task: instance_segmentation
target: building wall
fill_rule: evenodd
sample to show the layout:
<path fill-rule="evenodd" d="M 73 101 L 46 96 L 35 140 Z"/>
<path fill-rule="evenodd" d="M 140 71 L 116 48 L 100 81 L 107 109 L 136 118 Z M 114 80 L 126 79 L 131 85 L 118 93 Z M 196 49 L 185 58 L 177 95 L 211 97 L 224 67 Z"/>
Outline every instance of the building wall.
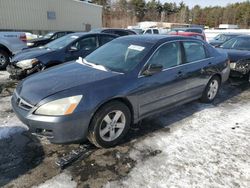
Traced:
<path fill-rule="evenodd" d="M 0 0 L 0 30 L 12 30 L 35 31 L 47 31 L 64 30 L 81 31 L 85 31 L 86 24 L 90 24 L 92 28 L 97 28 L 102 27 L 102 6 L 92 4 L 75 0 Z M 48 11 L 49 15 L 50 19 L 48 19 Z"/>

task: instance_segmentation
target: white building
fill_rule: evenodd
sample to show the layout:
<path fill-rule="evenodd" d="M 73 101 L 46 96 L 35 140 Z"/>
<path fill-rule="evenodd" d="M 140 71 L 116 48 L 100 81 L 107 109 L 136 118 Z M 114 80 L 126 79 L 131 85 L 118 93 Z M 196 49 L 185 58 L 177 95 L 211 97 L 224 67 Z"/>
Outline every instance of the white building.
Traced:
<path fill-rule="evenodd" d="M 102 27 L 102 6 L 97 5 L 77 0 L 0 0 L 0 30 L 32 31 L 36 33 L 45 33 L 49 31 L 67 31 L 65 30 L 74 31 L 87 31 L 94 28 L 98 28 Z"/>

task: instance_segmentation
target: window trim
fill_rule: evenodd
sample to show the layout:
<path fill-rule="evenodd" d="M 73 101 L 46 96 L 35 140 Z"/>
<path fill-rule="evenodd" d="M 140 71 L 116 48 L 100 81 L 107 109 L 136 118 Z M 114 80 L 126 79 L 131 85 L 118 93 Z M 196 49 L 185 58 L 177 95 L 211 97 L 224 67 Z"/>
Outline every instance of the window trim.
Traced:
<path fill-rule="evenodd" d="M 143 72 L 143 71 L 147 65 L 149 61 L 160 47 L 168 43 L 175 42 L 180 42 L 180 43 L 188 41 L 199 42 L 203 45 L 203 47 L 205 46 L 203 42 L 195 40 L 189 39 L 191 40 L 178 40 L 168 41 L 163 43 L 157 47 L 147 60 L 145 64 L 144 64 L 142 68 L 139 72 L 137 77 L 140 78 L 147 77 L 141 73 Z M 200 60 L 195 61 L 187 63 L 185 63 L 181 62 L 181 64 L 173 67 L 167 68 L 162 70 L 161 72 L 166 72 L 164 71 L 170 70 L 174 68 L 185 66 L 185 65 L 198 63 L 198 62 L 211 59 L 215 58 L 211 56 L 209 56 L 211 57 L 207 56 L 207 58 Z M 185 55 L 182 50 L 183 50 L 185 49 L 181 49 L 182 58 L 181 59 L 183 62 L 183 56 Z M 204 50 L 205 48 L 205 52 L 207 51 L 205 47 Z"/>

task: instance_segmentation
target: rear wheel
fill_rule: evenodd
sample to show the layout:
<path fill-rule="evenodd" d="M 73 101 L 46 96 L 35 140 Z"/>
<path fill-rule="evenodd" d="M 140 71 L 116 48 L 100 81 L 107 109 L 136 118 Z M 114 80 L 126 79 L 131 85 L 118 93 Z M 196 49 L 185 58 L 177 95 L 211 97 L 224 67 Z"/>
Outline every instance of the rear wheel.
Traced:
<path fill-rule="evenodd" d="M 120 102 L 116 101 L 108 103 L 107 104 L 100 108 L 94 116 L 90 125 L 89 130 L 88 137 L 89 141 L 98 147 L 102 147 L 104 148 L 111 147 L 115 145 L 124 137 L 128 130 L 130 126 L 131 122 L 131 113 L 128 107 L 124 104 Z"/>
<path fill-rule="evenodd" d="M 10 62 L 9 55 L 6 51 L 0 49 L 0 69 L 5 69 L 9 63 Z"/>
<path fill-rule="evenodd" d="M 215 76 L 211 78 L 206 87 L 201 98 L 201 101 L 207 103 L 209 103 L 213 101 L 216 97 L 219 91 L 220 86 L 221 82 L 220 78 L 217 76 Z"/>

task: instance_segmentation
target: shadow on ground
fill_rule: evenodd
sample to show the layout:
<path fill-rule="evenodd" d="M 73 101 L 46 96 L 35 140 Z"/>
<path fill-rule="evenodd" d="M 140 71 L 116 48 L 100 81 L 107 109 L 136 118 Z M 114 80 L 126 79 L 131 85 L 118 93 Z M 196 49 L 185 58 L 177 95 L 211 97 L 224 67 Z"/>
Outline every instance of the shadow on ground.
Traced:
<path fill-rule="evenodd" d="M 0 158 L 0 187 L 3 186 L 19 176 L 24 174 L 29 173 L 29 171 L 37 166 L 41 163 L 44 158 L 44 155 L 43 148 L 40 142 L 34 137 L 29 134 L 25 133 L 21 133 L 23 134 L 15 134 L 9 138 L 1 140 L 0 141 L 0 149 L 1 153 Z"/>

